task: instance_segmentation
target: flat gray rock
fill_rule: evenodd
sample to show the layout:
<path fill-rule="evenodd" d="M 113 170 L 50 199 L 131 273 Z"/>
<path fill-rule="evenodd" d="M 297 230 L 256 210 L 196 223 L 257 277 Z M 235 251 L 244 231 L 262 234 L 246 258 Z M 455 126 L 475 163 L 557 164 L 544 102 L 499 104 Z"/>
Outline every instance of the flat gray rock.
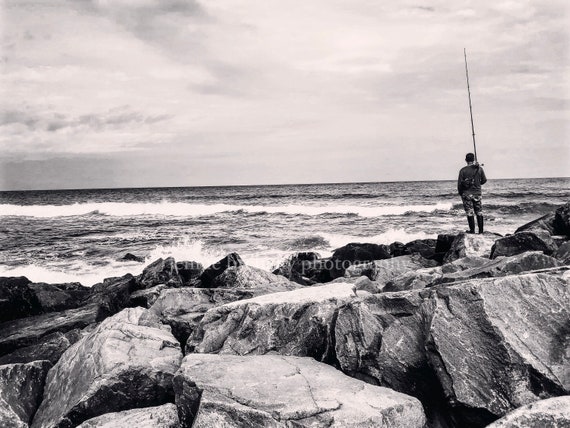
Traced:
<path fill-rule="evenodd" d="M 272 355 L 242 357 L 238 356 L 202 354 L 187 355 L 175 379 L 176 400 L 184 425 L 195 428 L 218 427 L 293 427 L 383 427 L 424 428 L 425 418 L 421 404 L 417 399 L 386 388 L 371 385 L 349 377 L 330 366 L 317 362 L 311 358 L 288 357 Z"/>

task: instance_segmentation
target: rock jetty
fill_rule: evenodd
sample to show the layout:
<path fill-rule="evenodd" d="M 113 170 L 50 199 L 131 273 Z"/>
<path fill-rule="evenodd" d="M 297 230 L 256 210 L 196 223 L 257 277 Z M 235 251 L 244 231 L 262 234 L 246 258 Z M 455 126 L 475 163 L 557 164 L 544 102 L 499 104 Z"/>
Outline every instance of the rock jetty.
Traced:
<path fill-rule="evenodd" d="M 395 428 L 570 427 L 570 203 L 502 237 L 496 234 L 449 234 L 408 243 L 351 243 L 335 250 L 329 259 L 312 252 L 292 254 L 270 273 L 248 265 L 234 252 L 211 266 L 171 258 L 154 260 L 140 275 L 106 279 L 90 288 L 77 284 L 33 283 L 24 277 L 0 279 L 0 427 L 37 428 L 154 427 L 385 427 Z"/>

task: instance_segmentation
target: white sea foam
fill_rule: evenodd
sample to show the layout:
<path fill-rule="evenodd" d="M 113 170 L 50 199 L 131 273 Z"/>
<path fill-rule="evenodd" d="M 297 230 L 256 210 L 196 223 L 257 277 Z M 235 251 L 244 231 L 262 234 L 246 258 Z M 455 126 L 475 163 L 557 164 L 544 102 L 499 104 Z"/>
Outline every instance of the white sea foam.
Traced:
<path fill-rule="evenodd" d="M 409 232 L 402 229 L 390 229 L 382 233 L 371 236 L 363 236 L 323 233 L 319 233 L 329 244 L 326 249 L 321 246 L 313 248 L 292 248 L 285 250 L 275 248 L 239 249 L 206 246 L 202 240 L 193 240 L 187 237 L 169 245 L 158 245 L 146 258 L 146 262 L 149 263 L 159 258 L 173 257 L 178 261 L 186 260 L 200 262 L 206 267 L 214 263 L 232 251 L 238 252 L 247 265 L 256 267 L 270 271 L 277 267 L 286 258 L 297 251 L 316 251 L 323 257 L 330 257 L 335 249 L 354 242 L 381 244 L 389 244 L 396 241 L 406 243 L 418 239 L 436 238 L 436 235 L 425 232 Z"/>
<path fill-rule="evenodd" d="M 232 251 L 237 251 L 247 265 L 270 271 L 281 263 L 281 261 L 291 254 L 294 251 L 290 251 L 268 248 L 264 249 L 243 251 L 236 249 L 217 247 L 207 247 L 202 240 L 194 240 L 186 237 L 170 245 L 159 245 L 147 256 L 145 262 L 150 263 L 159 258 L 173 257 L 176 261 L 193 261 L 201 263 L 205 267 L 206 267 L 218 261 Z"/>
<path fill-rule="evenodd" d="M 223 249 L 214 247 L 206 248 L 202 240 L 193 240 L 187 237 L 168 245 L 159 245 L 153 249 L 145 259 L 146 264 L 151 263 L 159 258 L 173 257 L 176 261 L 193 261 L 201 263 L 206 267 L 214 263 L 227 254 Z"/>
<path fill-rule="evenodd" d="M 14 267 L 0 265 L 0 276 L 25 276 L 33 282 L 62 283 L 71 282 L 79 282 L 86 286 L 91 286 L 108 277 L 122 276 L 128 273 L 135 275 L 140 274 L 145 266 L 160 258 L 174 257 L 178 261 L 193 261 L 201 263 L 205 268 L 233 251 L 237 251 L 247 265 L 270 271 L 280 265 L 282 261 L 297 251 L 316 251 L 323 257 L 329 257 L 335 249 L 352 242 L 384 244 L 389 244 L 394 241 L 407 242 L 417 239 L 433 238 L 436 236 L 421 232 L 410 232 L 400 229 L 391 229 L 382 233 L 371 236 L 363 236 L 323 233 L 319 233 L 329 244 L 327 248 L 320 246 L 316 248 L 291 248 L 286 250 L 266 247 L 253 249 L 225 247 L 216 247 L 208 246 L 201 240 L 197 240 L 186 237 L 167 245 L 159 245 L 152 249 L 145 258 L 145 263 L 129 262 L 120 262 L 112 259 L 104 260 L 95 265 L 87 263 L 82 260 L 76 260 L 51 264 L 47 267 L 34 264 L 22 265 Z"/>
<path fill-rule="evenodd" d="M 367 236 L 346 235 L 340 234 L 321 233 L 320 235 L 328 241 L 332 250 L 354 242 L 363 243 L 384 244 L 388 245 L 396 241 L 404 243 L 419 239 L 425 239 L 436 238 L 437 236 L 432 233 L 422 232 L 424 231 L 412 232 L 401 229 L 390 229 L 377 235 Z"/>
<path fill-rule="evenodd" d="M 85 286 L 91 286 L 97 283 L 102 282 L 104 278 L 122 276 L 128 273 L 135 275 L 141 274 L 143 268 L 142 264 L 134 262 L 113 263 L 103 266 L 93 266 L 83 262 L 74 262 L 72 266 L 63 266 L 51 265 L 48 267 L 41 266 L 34 264 L 14 266 L 0 266 L 0 277 L 21 276 L 26 276 L 31 282 L 61 283 L 78 282 Z"/>
<path fill-rule="evenodd" d="M 195 204 L 176 202 L 144 203 L 132 203 L 104 202 L 102 203 L 82 203 L 67 205 L 18 205 L 6 204 L 0 205 L 0 216 L 16 216 L 39 217 L 43 218 L 95 214 L 114 216 L 126 216 L 149 215 L 187 217 L 204 216 L 227 212 L 268 213 L 279 213 L 293 215 L 306 215 L 313 216 L 325 214 L 353 214 L 365 217 L 373 217 L 391 215 L 401 215 L 407 212 L 431 212 L 435 210 L 448 210 L 452 209 L 452 203 L 442 203 L 427 205 L 393 205 L 381 206 L 339 205 L 284 205 L 280 206 L 262 205 L 201 204 Z"/>

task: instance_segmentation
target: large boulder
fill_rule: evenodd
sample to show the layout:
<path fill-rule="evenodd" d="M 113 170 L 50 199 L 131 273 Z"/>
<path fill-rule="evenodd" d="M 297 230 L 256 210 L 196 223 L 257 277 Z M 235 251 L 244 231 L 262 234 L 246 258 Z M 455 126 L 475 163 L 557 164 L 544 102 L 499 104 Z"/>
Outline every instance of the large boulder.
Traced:
<path fill-rule="evenodd" d="M 277 352 L 287 355 L 310 356 L 320 361 L 333 361 L 333 336 L 334 320 L 340 306 L 352 298 L 352 284 L 332 283 L 327 285 L 307 287 L 288 292 L 274 293 L 226 304 L 209 310 L 204 316 L 199 326 L 190 336 L 187 347 L 187 352 L 231 354 L 244 355 Z"/>
<path fill-rule="evenodd" d="M 369 295 L 354 300 L 340 308 L 335 326 L 335 346 L 336 358 L 342 371 L 351 376 L 378 385 L 384 386 L 419 398 L 422 402 L 431 426 L 453 426 L 449 413 L 449 409 L 438 382 L 437 378 L 431 369 L 425 350 L 425 332 L 429 319 L 429 314 L 424 303 L 429 294 L 427 290 L 421 291 L 415 290 L 401 293 L 388 293 Z"/>
<path fill-rule="evenodd" d="M 204 269 L 202 264 L 197 262 L 191 261 L 181 261 L 176 263 L 177 268 L 179 276 L 183 284 L 187 286 L 193 284 L 198 281 L 201 274 L 203 273 Z"/>
<path fill-rule="evenodd" d="M 142 257 L 135 255 L 131 253 L 126 253 L 124 256 L 117 260 L 119 261 L 123 261 L 127 262 L 128 261 L 132 261 L 140 263 L 144 263 L 145 259 Z"/>
<path fill-rule="evenodd" d="M 374 386 L 346 376 L 334 368 L 309 358 L 289 357 L 274 355 L 255 356 L 203 355 L 195 354 L 186 356 L 174 380 L 176 400 L 184 427 L 204 428 L 217 426 L 232 427 L 289 427 L 293 426 L 332 427 L 424 427 L 426 421 L 421 404 L 417 399 L 385 388 Z"/>
<path fill-rule="evenodd" d="M 516 229 L 515 234 L 521 232 L 545 232 L 551 235 L 555 234 L 554 231 L 554 223 L 555 213 L 550 213 L 523 225 Z"/>
<path fill-rule="evenodd" d="M 178 272 L 177 264 L 174 258 L 169 257 L 165 259 L 160 258 L 146 267 L 138 278 L 138 282 L 141 288 L 149 288 L 161 284 L 167 284 L 171 286 L 181 286 L 183 282 Z"/>
<path fill-rule="evenodd" d="M 0 323 L 41 313 L 42 309 L 41 305 L 36 296 L 29 285 L 31 281 L 24 277 L 0 277 Z"/>
<path fill-rule="evenodd" d="M 310 278 L 315 276 L 313 271 L 315 263 L 314 262 L 320 260 L 320 255 L 315 252 L 298 252 L 290 256 L 280 264 L 278 268 L 273 271 L 274 274 L 283 276 L 289 280 L 304 285 L 311 285 L 313 281 Z"/>
<path fill-rule="evenodd" d="M 338 262 L 336 263 L 330 258 L 322 258 L 311 261 L 304 261 L 302 265 L 304 275 L 302 278 L 306 285 L 313 285 L 319 283 L 324 283 L 329 282 L 335 279 L 337 274 L 335 266 L 338 266 Z"/>
<path fill-rule="evenodd" d="M 287 279 L 280 275 L 276 275 L 261 269 L 249 266 L 241 265 L 243 266 L 233 266 L 226 269 L 219 275 L 214 278 L 212 282 L 212 288 L 236 288 L 245 289 L 280 288 L 282 291 L 296 289 L 299 285 Z"/>
<path fill-rule="evenodd" d="M 434 251 L 434 256 L 431 258 L 442 264 L 445 256 L 450 249 L 453 242 L 457 236 L 456 234 L 440 234 L 437 236 L 436 245 Z"/>
<path fill-rule="evenodd" d="M 446 283 L 462 281 L 464 280 L 478 278 L 500 277 L 538 270 L 553 268 L 561 265 L 556 259 L 538 251 L 531 251 L 509 257 L 498 257 L 493 260 L 488 260 L 484 265 L 456 272 L 444 274 L 440 280 L 435 283 Z"/>
<path fill-rule="evenodd" d="M 444 263 L 448 263 L 463 257 L 473 256 L 489 258 L 491 254 L 491 250 L 495 242 L 501 236 L 493 233 L 486 232 L 483 234 L 476 234 L 462 233 L 457 235 L 453 241 L 450 248 L 443 259 Z"/>
<path fill-rule="evenodd" d="M 76 308 L 84 304 L 91 292 L 91 289 L 83 286 L 79 283 L 56 284 L 38 283 L 32 283 L 29 286 L 37 298 L 44 312 L 50 312 L 59 311 Z"/>
<path fill-rule="evenodd" d="M 506 236 L 495 241 L 494 245 L 493 245 L 490 257 L 495 258 L 501 256 L 511 256 L 523 253 L 529 251 L 541 251 L 549 255 L 553 253 L 557 248 L 554 248 L 542 239 L 535 233 L 531 232 L 521 232 L 513 235 Z"/>
<path fill-rule="evenodd" d="M 570 237 L 570 202 L 559 207 L 554 213 L 550 213 L 526 224 L 518 228 L 515 233 L 523 232 L 543 232 L 552 235 L 565 235 L 566 237 Z"/>
<path fill-rule="evenodd" d="M 406 243 L 404 246 L 404 255 L 409 254 L 418 254 L 425 258 L 430 259 L 434 257 L 436 252 L 437 239 L 419 239 Z M 394 254 L 391 255 L 395 256 Z"/>
<path fill-rule="evenodd" d="M 36 345 L 41 342 L 41 339 L 49 335 L 57 332 L 64 333 L 74 329 L 81 329 L 89 325 L 101 321 L 109 315 L 108 308 L 97 304 L 90 304 L 79 308 L 58 312 L 54 312 L 11 321 L 0 324 L 0 356 L 10 353 L 19 348 Z"/>
<path fill-rule="evenodd" d="M 66 351 L 55 366 L 49 371 L 46 382 L 43 400 L 33 420 L 32 428 L 75 426 L 88 419 L 107 413 L 130 409 L 136 407 L 146 407 L 164 404 L 173 401 L 172 378 L 179 366 L 182 357 L 179 344 L 172 335 L 169 327 L 162 324 L 156 319 L 142 318 L 147 310 L 140 308 L 129 308 L 105 320 L 94 330 Z"/>
<path fill-rule="evenodd" d="M 570 238 L 570 202 L 562 206 L 557 209 L 555 213 L 555 217 L 553 221 L 554 235 L 565 235 Z"/>
<path fill-rule="evenodd" d="M 68 348 L 79 340 L 85 334 L 82 329 L 77 328 L 64 332 L 57 331 L 46 336 L 42 337 L 29 346 L 25 346 L 17 349 L 8 354 L 4 355 L 0 357 L 0 364 L 25 363 L 32 362 L 38 360 L 47 360 L 54 364 L 58 361 L 61 356 Z M 89 330 L 88 326 L 85 330 Z"/>
<path fill-rule="evenodd" d="M 566 428 L 570 427 L 570 396 L 563 396 L 537 401 L 512 411 L 502 418 L 487 426 L 487 428 Z"/>
<path fill-rule="evenodd" d="M 437 243 L 437 239 L 418 239 L 404 244 L 398 241 L 391 243 L 388 247 L 389 252 L 392 257 L 397 257 L 401 256 L 406 255 L 418 254 L 426 258 L 432 258 L 435 256 L 435 252 Z"/>
<path fill-rule="evenodd" d="M 473 256 L 467 256 L 462 258 L 454 260 L 453 262 L 448 263 L 441 266 L 441 270 L 442 274 L 449 274 L 463 271 L 473 269 L 484 266 L 490 262 L 489 257 Z"/>
<path fill-rule="evenodd" d="M 399 241 L 394 241 L 396 242 L 392 242 L 388 247 L 388 250 L 391 256 L 394 257 L 398 257 L 406 254 L 405 244 Z"/>
<path fill-rule="evenodd" d="M 429 300 L 431 317 L 426 344 L 429 359 L 449 402 L 453 407 L 459 426 L 483 426 L 519 407 L 544 398 L 567 394 L 570 390 L 570 355 L 568 351 L 568 329 L 570 317 L 570 289 L 567 282 L 553 275 L 541 274 L 523 274 L 515 276 L 467 281 L 456 285 L 432 289 L 434 293 Z"/>
<path fill-rule="evenodd" d="M 482 427 L 517 407 L 539 399 L 568 393 L 570 386 L 568 343 L 568 328 L 570 317 L 570 289 L 563 279 L 548 274 L 528 274 L 492 279 L 479 279 L 423 290 L 366 295 L 341 306 L 335 324 L 335 358 L 344 373 L 421 398 L 431 422 L 439 421 L 442 426 L 465 426 Z"/>
<path fill-rule="evenodd" d="M 331 278 L 334 279 L 343 276 L 347 268 L 352 264 L 356 262 L 369 262 L 377 260 L 387 259 L 391 257 L 389 246 L 381 244 L 365 243 L 351 243 L 339 248 L 334 251 L 330 260 L 331 264 L 329 269 Z"/>
<path fill-rule="evenodd" d="M 220 260 L 207 268 L 203 272 L 199 277 L 201 284 L 200 286 L 206 288 L 215 288 L 214 280 L 220 275 L 227 269 L 231 267 L 235 267 L 244 266 L 245 264 L 241 258 L 238 253 L 231 253 Z"/>
<path fill-rule="evenodd" d="M 400 291 L 425 288 L 441 283 L 445 276 L 480 267 L 490 262 L 488 258 L 473 256 L 468 256 L 453 261 L 444 265 L 419 269 L 414 271 L 408 271 L 388 281 L 383 289 L 386 292 Z"/>
<path fill-rule="evenodd" d="M 150 308 L 149 312 L 142 316 L 157 316 L 162 322 L 171 326 L 173 334 L 184 348 L 184 346 L 189 336 L 197 327 L 206 312 L 210 309 L 234 301 L 252 298 L 256 293 L 252 290 L 245 289 L 201 288 L 174 288 L 164 290 Z"/>
<path fill-rule="evenodd" d="M 558 267 L 562 265 L 554 258 L 537 251 L 528 252 L 509 257 L 499 257 L 493 260 L 476 257 L 467 257 L 439 267 L 422 269 L 405 273 L 388 282 L 382 291 L 399 291 L 429 287 L 439 284 L 457 282 L 470 279 L 506 276 L 526 272 Z"/>
<path fill-rule="evenodd" d="M 82 423 L 78 428 L 179 428 L 180 426 L 176 404 L 168 403 L 160 406 L 140 408 L 105 414 L 88 420 Z"/>
<path fill-rule="evenodd" d="M 459 235 L 455 234 L 439 234 L 437 237 L 435 251 L 437 253 L 446 253 L 451 249 L 453 242 L 456 238 Z"/>
<path fill-rule="evenodd" d="M 166 284 L 161 284 L 145 289 L 137 290 L 130 295 L 129 307 L 133 307 L 140 306 L 146 308 L 150 308 L 156 301 L 159 297 L 162 291 L 169 288 Z"/>
<path fill-rule="evenodd" d="M 409 290 L 421 289 L 435 285 L 440 282 L 443 277 L 442 269 L 441 265 L 436 267 L 419 269 L 414 271 L 408 271 L 388 281 L 382 289 L 383 292 L 395 292 Z"/>
<path fill-rule="evenodd" d="M 376 290 L 366 290 L 372 292 L 381 292 L 386 284 L 391 280 L 407 272 L 414 271 L 428 267 L 433 267 L 438 263 L 434 261 L 426 259 L 419 255 L 406 255 L 387 259 L 374 261 L 369 263 L 361 264 L 355 264 L 346 269 L 345 276 L 350 277 L 355 277 L 366 276 L 376 283 Z"/>
<path fill-rule="evenodd" d="M 566 265 L 570 265 L 570 241 L 569 241 L 562 243 L 557 250 L 554 256 L 555 257 L 559 260 L 560 260 L 562 264 Z"/>
<path fill-rule="evenodd" d="M 131 275 L 132 274 L 127 274 L 122 277 L 105 278 L 102 283 L 95 284 L 91 289 L 91 295 L 87 301 L 89 303 L 95 303 L 106 307 L 110 314 L 113 314 L 118 312 L 130 304 L 130 295 L 139 288 L 136 278 Z"/>
<path fill-rule="evenodd" d="M 45 379 L 51 364 L 47 361 L 37 361 L 27 364 L 10 364 L 0 366 L 0 426 L 10 428 L 10 427 L 27 428 L 33 417 L 42 399 Z"/>
<path fill-rule="evenodd" d="M 350 262 L 364 262 L 389 258 L 391 257 L 389 246 L 381 244 L 365 243 L 350 243 L 333 251 L 332 259 Z"/>

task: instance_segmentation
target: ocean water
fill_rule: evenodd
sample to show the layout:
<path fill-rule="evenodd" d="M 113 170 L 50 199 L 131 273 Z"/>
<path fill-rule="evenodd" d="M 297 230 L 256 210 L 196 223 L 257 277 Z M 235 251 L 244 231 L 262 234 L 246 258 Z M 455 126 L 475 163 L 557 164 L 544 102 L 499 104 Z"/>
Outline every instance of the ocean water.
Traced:
<path fill-rule="evenodd" d="M 313 250 L 326 257 L 336 248 L 351 242 L 390 243 L 396 241 L 406 242 L 422 238 L 434 238 L 440 233 L 465 231 L 466 222 L 455 181 L 209 187 L 117 189 L 0 192 L 0 276 L 26 276 L 34 282 L 66 282 L 75 281 L 90 286 L 106 277 L 141 273 L 144 263 L 118 261 L 128 252 L 152 261 L 159 257 L 174 256 L 177 261 L 192 260 L 207 266 L 232 251 L 238 252 L 247 264 L 270 270 L 293 252 Z M 503 234 L 512 233 L 519 226 L 553 210 L 570 199 L 570 178 L 491 180 L 484 186 L 484 207 L 487 230 Z"/>

